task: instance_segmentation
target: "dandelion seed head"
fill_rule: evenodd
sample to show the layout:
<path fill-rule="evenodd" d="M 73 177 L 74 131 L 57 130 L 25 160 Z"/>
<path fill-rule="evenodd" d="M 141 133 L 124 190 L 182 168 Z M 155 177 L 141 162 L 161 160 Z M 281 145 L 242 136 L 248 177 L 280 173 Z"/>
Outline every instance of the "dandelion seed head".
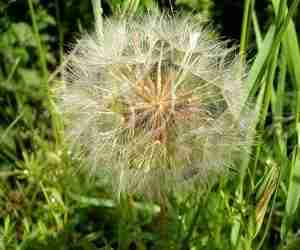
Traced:
<path fill-rule="evenodd" d="M 73 147 L 81 149 L 88 160 L 91 173 L 102 173 L 108 176 L 116 193 L 125 192 L 148 194 L 154 196 L 180 188 L 203 182 L 211 174 L 217 175 L 226 171 L 227 167 L 233 164 L 234 158 L 249 146 L 249 135 L 252 129 L 250 112 L 242 112 L 242 107 L 248 92 L 244 82 L 245 72 L 232 48 L 227 48 L 227 43 L 217 40 L 211 31 L 196 23 L 189 17 L 146 16 L 137 20 L 107 20 L 104 26 L 102 38 L 91 35 L 84 35 L 77 43 L 74 49 L 67 58 L 68 62 L 63 73 L 65 84 L 59 92 L 60 104 L 66 119 L 66 133 Z"/>

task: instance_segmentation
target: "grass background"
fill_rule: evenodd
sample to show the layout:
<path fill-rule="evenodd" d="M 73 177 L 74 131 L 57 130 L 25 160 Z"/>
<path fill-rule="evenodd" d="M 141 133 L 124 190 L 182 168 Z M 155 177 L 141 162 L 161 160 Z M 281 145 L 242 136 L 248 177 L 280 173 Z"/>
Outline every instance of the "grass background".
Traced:
<path fill-rule="evenodd" d="M 102 0 L 103 16 L 137 14 L 149 11 L 171 11 L 206 15 L 222 36 L 231 39 L 240 46 L 241 60 L 249 61 L 249 73 L 246 84 L 251 88 L 250 99 L 254 102 L 259 114 L 257 118 L 257 142 L 252 148 L 252 155 L 237 164 L 237 171 L 229 176 L 221 178 L 218 184 L 209 187 L 204 191 L 199 190 L 189 194 L 176 194 L 172 196 L 164 214 L 159 213 L 159 205 L 145 202 L 141 198 L 123 197 L 119 203 L 114 202 L 104 184 L 96 177 L 90 180 L 83 171 L 75 171 L 84 163 L 69 154 L 68 145 L 64 144 L 61 120 L 56 111 L 51 90 L 53 83 L 55 69 L 63 63 L 63 54 L 83 31 L 93 29 L 93 9 L 90 1 L 62 0 L 51 1 L 35 0 L 0 1 L 0 249 L 81 249 L 85 250 L 100 249 L 243 249 L 300 249 L 300 68 L 298 0 L 229 1 L 213 0 L 178 0 L 174 1 L 136 0 Z"/>

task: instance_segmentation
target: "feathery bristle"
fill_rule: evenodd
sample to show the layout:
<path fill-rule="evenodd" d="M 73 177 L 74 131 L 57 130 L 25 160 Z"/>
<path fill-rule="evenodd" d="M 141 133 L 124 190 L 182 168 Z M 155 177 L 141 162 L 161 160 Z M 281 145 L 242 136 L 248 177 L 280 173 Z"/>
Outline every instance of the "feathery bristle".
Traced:
<path fill-rule="evenodd" d="M 218 41 L 213 33 L 194 22 L 192 18 L 157 16 L 147 16 L 138 20 L 108 20 L 104 25 L 103 38 L 86 35 L 78 41 L 74 50 L 69 56 L 67 65 L 64 71 L 65 86 L 59 93 L 62 109 L 66 116 L 67 134 L 74 145 L 80 145 L 89 159 L 92 171 L 105 172 L 110 175 L 113 187 L 119 192 L 140 192 L 155 195 L 175 189 L 195 180 L 202 182 L 209 173 L 220 173 L 226 171 L 226 166 L 231 165 L 237 152 L 245 150 L 251 142 L 252 118 L 250 112 L 242 112 L 242 106 L 248 91 L 243 81 L 245 73 L 242 66 L 234 55 L 232 48 L 226 48 L 226 43 Z"/>

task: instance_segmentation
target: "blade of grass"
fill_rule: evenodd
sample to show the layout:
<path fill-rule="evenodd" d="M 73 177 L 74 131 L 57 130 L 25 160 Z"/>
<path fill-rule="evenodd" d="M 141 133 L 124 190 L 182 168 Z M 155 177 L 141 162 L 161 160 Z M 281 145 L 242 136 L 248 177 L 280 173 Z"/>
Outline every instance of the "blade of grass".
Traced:
<path fill-rule="evenodd" d="M 277 65 L 277 56 L 279 52 L 279 48 L 277 48 L 277 49 L 274 56 L 273 54 L 273 59 L 266 68 L 265 85 L 264 96 L 260 107 L 259 114 L 259 120 L 257 124 L 258 127 L 257 130 L 259 133 L 263 133 L 264 128 L 266 119 L 268 114 L 268 111 L 271 100 L 272 95 L 273 83 L 275 77 L 275 73 Z M 252 179 L 255 179 L 256 172 L 258 164 L 259 159 L 263 145 L 261 143 L 257 145 L 255 155 L 254 166 L 252 170 Z"/>
<path fill-rule="evenodd" d="M 61 17 L 60 8 L 59 0 L 55 0 L 55 8 L 57 23 L 57 27 L 59 38 L 59 61 L 61 65 L 63 62 L 63 46 L 64 40 L 63 29 L 61 21 Z"/>
<path fill-rule="evenodd" d="M 32 0 L 28 0 L 28 3 L 30 14 L 33 27 L 34 34 L 38 49 L 38 54 L 41 67 L 42 71 L 43 77 L 44 90 L 47 96 L 48 99 L 49 97 L 48 89 L 48 84 L 47 80 L 48 76 L 47 62 L 46 61 L 45 52 L 43 48 L 41 39 L 38 28 L 37 24 L 36 17 L 33 5 Z"/>
<path fill-rule="evenodd" d="M 5 130 L 2 134 L 0 138 L 0 142 L 1 144 L 3 140 L 4 140 L 8 133 L 22 117 L 24 113 L 24 111 L 22 111 L 15 119 Z"/>
<path fill-rule="evenodd" d="M 295 123 L 295 129 L 298 136 L 298 148 L 300 144 L 300 132 L 298 128 L 299 124 L 300 112 L 300 70 L 299 72 L 300 58 L 299 45 L 297 35 L 293 21 L 290 19 L 287 20 L 288 24 L 287 29 L 283 36 L 283 49 L 286 59 L 290 75 L 295 88 L 296 94 L 296 104 L 294 109 Z M 283 222 L 281 226 L 281 238 L 284 239 L 287 233 L 287 229 L 292 218 L 296 210 L 299 205 L 300 195 L 300 189 L 299 180 L 297 181 L 300 177 L 300 172 L 299 153 L 296 149 L 295 157 L 292 159 L 287 197 L 284 218 Z M 277 15 L 281 14 L 278 10 L 281 1 L 276 0 L 272 0 L 273 6 L 276 11 Z M 283 15 L 287 13 L 287 9 L 286 4 L 284 6 Z"/>
<path fill-rule="evenodd" d="M 102 35 L 103 29 L 103 20 L 102 16 L 103 12 L 101 2 L 101 0 L 92 0 L 92 5 L 94 14 L 95 22 L 95 27 L 96 33 L 99 39 L 101 39 L 103 34 Z"/>
<path fill-rule="evenodd" d="M 19 56 L 15 61 L 15 62 L 6 80 L 6 83 L 9 83 L 11 80 L 20 62 L 21 58 Z"/>
<path fill-rule="evenodd" d="M 262 49 L 261 48 L 262 41 L 263 41 L 261 32 L 258 21 L 255 9 L 253 7 L 252 14 L 252 19 L 254 30 L 256 42 L 258 49 Z"/>
<path fill-rule="evenodd" d="M 247 81 L 248 86 L 251 90 L 250 96 L 254 96 L 254 93 L 256 93 L 258 88 L 260 84 L 255 84 L 258 83 L 262 78 L 263 73 L 264 75 L 265 65 L 266 63 L 272 47 L 273 46 L 274 38 L 276 34 L 276 29 L 274 25 L 271 25 L 260 47 L 260 49 L 251 68 L 248 76 Z"/>
<path fill-rule="evenodd" d="M 195 199 L 196 201 L 196 205 L 197 207 L 194 214 L 193 213 L 193 218 L 191 222 L 191 223 L 187 229 L 187 233 L 183 240 L 182 239 L 181 248 L 179 249 L 184 250 L 188 246 L 194 232 L 196 228 L 202 208 L 203 208 L 203 203 L 200 202 L 203 201 L 206 202 L 208 198 L 208 196 L 210 192 L 210 187 L 208 191 L 207 189 L 206 196 L 202 199 L 204 200 L 201 200 L 202 197 L 199 198 L 196 192 L 196 195 Z"/>
<path fill-rule="evenodd" d="M 49 86 L 48 81 L 49 73 L 47 68 L 47 64 L 45 52 L 42 43 L 36 20 L 36 16 L 33 5 L 32 0 L 28 0 L 28 4 L 34 33 L 35 38 L 38 48 L 38 52 L 39 60 L 41 65 L 43 78 L 43 88 L 46 100 L 45 101 L 46 106 L 48 109 L 50 114 L 52 127 L 53 128 L 56 145 L 60 145 L 62 141 L 62 139 L 60 135 L 60 130 L 62 126 L 62 122 L 60 118 L 58 113 L 56 111 L 55 105 L 53 101 L 51 101 L 51 95 Z"/>
<path fill-rule="evenodd" d="M 266 64 L 270 57 L 274 52 L 275 48 L 279 45 L 284 34 L 288 26 L 290 20 L 292 16 L 296 13 L 300 0 L 294 0 L 291 5 L 288 11 L 286 18 L 279 24 L 276 23 L 276 25 L 272 24 L 269 29 L 261 47 L 261 49 L 258 54 L 252 66 L 247 79 L 248 86 L 251 90 L 249 97 L 250 96 L 254 96 L 259 86 L 264 73 Z"/>
<path fill-rule="evenodd" d="M 245 62 L 245 56 L 247 48 L 249 34 L 250 30 L 250 26 L 251 22 L 250 23 L 251 17 L 251 12 L 252 0 L 245 0 L 244 3 L 244 11 L 242 24 L 242 28 L 240 46 L 240 55 L 242 62 Z"/>
<path fill-rule="evenodd" d="M 292 162 L 290 179 L 289 183 L 290 183 L 288 191 L 287 204 L 286 208 L 288 216 L 289 215 L 293 215 L 296 211 L 300 198 L 300 191 L 299 193 L 300 187 L 300 158 L 299 153 L 300 152 L 296 151 L 295 156 Z"/>
<path fill-rule="evenodd" d="M 274 80 L 275 78 L 275 74 L 277 66 L 277 61 L 279 50 L 279 45 L 278 43 L 275 53 L 272 57 L 266 70 L 267 75 L 266 78 L 266 82 L 267 86 L 264 98 L 264 103 L 263 103 L 261 112 L 260 121 L 258 125 L 258 129 L 259 131 L 263 131 L 268 113 L 269 106 L 271 102 L 272 93 Z M 268 199 L 267 203 L 269 203 L 269 201 L 271 197 L 273 192 L 275 192 L 272 202 L 271 209 L 267 222 L 267 226 L 266 226 L 264 231 L 263 236 L 258 245 L 257 249 L 261 248 L 266 238 L 271 221 L 271 216 L 272 216 L 276 198 L 277 197 L 277 193 L 278 185 L 281 174 L 281 168 L 280 168 L 278 176 L 279 176 L 278 180 L 276 177 L 276 184 L 271 184 L 272 192 L 270 190 L 267 197 Z M 258 144 L 258 150 L 256 154 L 256 158 L 254 170 L 254 176 L 256 171 L 259 155 L 260 156 L 262 144 Z M 257 230 L 259 230 L 262 223 L 263 218 L 265 215 L 267 207 L 268 204 L 264 204 L 265 206 L 263 214 L 259 221 L 260 225 Z"/>
<path fill-rule="evenodd" d="M 285 215 L 281 228 L 281 238 L 285 240 L 289 225 L 291 221 L 292 217 L 295 213 L 299 204 L 300 198 L 300 191 L 299 193 L 300 187 L 300 157 L 299 152 L 296 148 L 293 154 L 293 158 L 291 162 L 291 169 L 289 181 L 288 193 L 286 203 Z"/>
<path fill-rule="evenodd" d="M 122 5 L 121 16 L 123 19 L 126 15 L 127 16 L 131 17 L 129 16 L 135 15 L 133 14 L 137 11 L 140 1 L 141 0 L 128 0 L 124 1 Z"/>
<path fill-rule="evenodd" d="M 277 87 L 277 91 L 273 90 L 272 93 L 271 104 L 272 102 L 272 110 L 273 122 L 275 129 L 276 139 L 278 143 L 275 145 L 276 153 L 279 157 L 281 162 L 284 163 L 288 161 L 286 144 L 286 140 L 284 139 L 283 128 L 283 101 L 285 97 L 285 83 L 286 79 L 287 67 L 286 57 L 284 53 L 280 53 L 279 68 L 279 73 Z M 286 169 L 284 169 L 283 172 L 283 176 L 286 176 Z"/>
<path fill-rule="evenodd" d="M 298 123 L 300 116 L 300 73 L 299 69 L 300 61 L 300 50 L 297 35 L 297 33 L 293 22 L 290 17 L 288 21 L 287 29 L 283 36 L 283 48 L 286 54 L 286 57 L 288 61 L 288 67 L 290 72 L 293 77 L 293 81 L 295 84 L 296 89 L 297 93 L 297 103 L 295 111 L 295 118 L 296 124 Z M 278 7 L 281 1 L 276 0 L 272 0 L 273 5 L 276 11 L 277 8 L 278 10 Z M 287 8 L 285 4 L 283 7 L 284 8 L 282 12 L 287 14 Z"/>

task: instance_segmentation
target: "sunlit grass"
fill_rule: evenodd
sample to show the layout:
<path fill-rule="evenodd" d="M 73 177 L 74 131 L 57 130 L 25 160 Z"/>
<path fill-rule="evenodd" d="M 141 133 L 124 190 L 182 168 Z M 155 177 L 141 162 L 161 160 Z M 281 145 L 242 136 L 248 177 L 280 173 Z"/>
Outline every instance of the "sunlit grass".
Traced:
<path fill-rule="evenodd" d="M 299 240 L 300 160 L 300 57 L 298 37 L 292 18 L 297 13 L 299 0 L 294 0 L 288 5 L 286 0 L 272 0 L 271 24 L 266 28 L 257 17 L 254 1 L 246 0 L 245 4 L 240 46 L 241 60 L 249 65 L 247 87 L 251 90 L 248 98 L 257 112 L 256 127 L 256 140 L 251 149 L 251 156 L 245 155 L 243 162 L 237 162 L 230 176 L 221 176 L 217 182 L 208 182 L 204 193 L 202 189 L 188 193 L 180 192 L 171 194 L 167 203 L 163 207 L 148 201 L 141 197 L 122 196 L 119 203 L 115 201 L 107 187 L 103 176 L 88 177 L 83 168 L 77 168 L 87 164 L 80 155 L 70 154 L 69 147 L 63 140 L 62 118 L 58 114 L 49 85 L 48 80 L 50 73 L 46 49 L 37 24 L 37 6 L 28 0 L 38 60 L 36 69 L 39 73 L 42 85 L 41 98 L 36 101 L 40 106 L 35 110 L 28 107 L 26 98 L 33 99 L 32 94 L 26 89 L 11 89 L 16 74 L 20 74 L 20 59 L 17 58 L 6 74 L 1 75 L 1 90 L 10 92 L 4 97 L 13 100 L 2 113 L 12 120 L 1 130 L 0 141 L 0 249 L 106 249 L 165 249 L 299 249 Z M 125 1 L 126 10 L 118 13 L 126 14 L 132 8 L 135 12 L 144 1 Z M 247 51 L 253 48 L 253 42 L 257 51 L 252 58 L 247 58 Z M 63 43 L 63 37 L 60 33 L 60 43 Z M 60 55 L 64 45 L 60 44 Z M 14 141 L 18 143 L 15 151 Z"/>

